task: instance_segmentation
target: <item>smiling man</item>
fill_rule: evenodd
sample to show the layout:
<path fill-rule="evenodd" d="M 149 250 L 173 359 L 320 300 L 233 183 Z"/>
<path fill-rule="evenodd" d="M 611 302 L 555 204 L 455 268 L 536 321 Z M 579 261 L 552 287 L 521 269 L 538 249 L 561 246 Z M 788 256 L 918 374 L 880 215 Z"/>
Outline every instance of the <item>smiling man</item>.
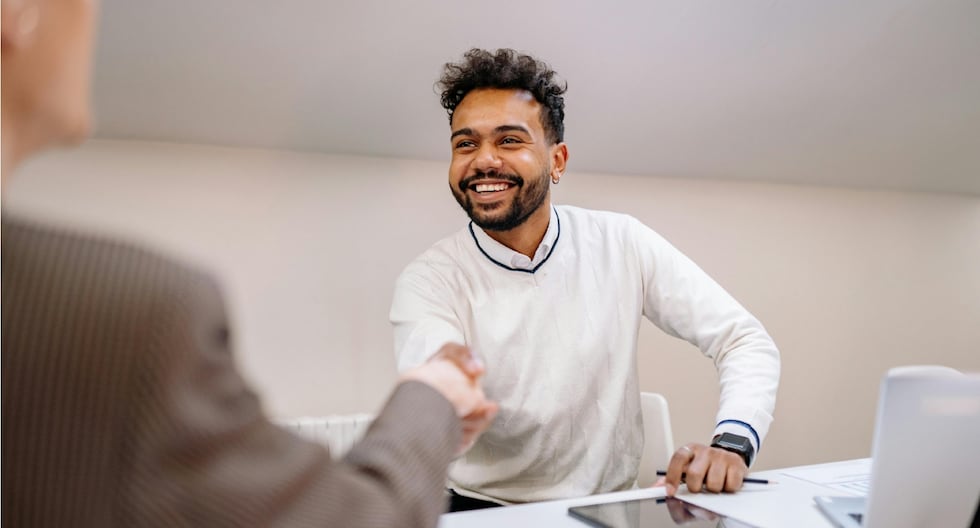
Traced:
<path fill-rule="evenodd" d="M 565 143 L 558 142 L 554 132 L 545 129 L 540 119 L 541 109 L 533 95 L 525 90 L 489 88 L 479 88 L 471 91 L 456 107 L 453 113 L 455 124 L 451 137 L 453 155 L 449 173 L 450 187 L 456 199 L 476 225 L 506 246 L 515 248 L 519 253 L 527 253 L 538 245 L 549 224 L 550 207 L 543 207 L 550 198 L 549 178 L 556 184 L 564 169 L 568 155 Z"/>
<path fill-rule="evenodd" d="M 674 493 L 684 472 L 690 490 L 737 491 L 771 423 L 779 374 L 779 352 L 761 324 L 703 271 L 651 229 L 627 215 L 550 204 L 550 186 L 562 179 L 569 154 L 564 139 L 564 85 L 555 80 L 555 71 L 537 59 L 505 49 L 494 52 L 473 49 L 458 63 L 447 64 L 440 82 L 443 106 L 449 112 L 452 159 L 449 169 L 449 189 L 472 221 L 456 234 L 437 243 L 405 268 L 397 282 L 390 317 L 394 327 L 396 352 L 402 371 L 422 363 L 447 342 L 462 342 L 483 355 L 486 366 L 485 391 L 501 404 L 497 421 L 450 470 L 453 510 L 585 495 L 627 489 L 634 485 L 643 444 L 636 362 L 638 328 L 643 315 L 666 332 L 691 342 L 716 363 L 721 385 L 720 404 L 711 445 L 691 442 L 676 450 L 665 477 L 669 495 Z"/>

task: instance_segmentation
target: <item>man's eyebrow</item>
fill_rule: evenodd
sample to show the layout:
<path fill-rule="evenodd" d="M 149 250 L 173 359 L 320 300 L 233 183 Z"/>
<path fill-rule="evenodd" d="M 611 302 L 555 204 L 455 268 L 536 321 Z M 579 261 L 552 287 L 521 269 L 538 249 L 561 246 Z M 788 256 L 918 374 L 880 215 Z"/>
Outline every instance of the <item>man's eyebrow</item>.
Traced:
<path fill-rule="evenodd" d="M 530 135 L 530 131 L 526 128 L 522 126 L 518 125 L 502 125 L 495 128 L 495 133 L 511 132 L 515 131 L 524 133 Z"/>
<path fill-rule="evenodd" d="M 498 134 L 508 132 L 521 132 L 530 136 L 530 132 L 526 127 L 519 125 L 514 125 L 510 124 L 508 125 L 502 125 L 495 128 L 493 133 Z M 466 127 L 468 128 L 462 128 L 452 132 L 450 139 L 463 135 L 471 136 L 476 135 L 473 129 Z"/>
<path fill-rule="evenodd" d="M 458 136 L 463 135 L 474 135 L 473 130 L 470 128 L 462 128 L 452 132 L 450 140 Z"/>

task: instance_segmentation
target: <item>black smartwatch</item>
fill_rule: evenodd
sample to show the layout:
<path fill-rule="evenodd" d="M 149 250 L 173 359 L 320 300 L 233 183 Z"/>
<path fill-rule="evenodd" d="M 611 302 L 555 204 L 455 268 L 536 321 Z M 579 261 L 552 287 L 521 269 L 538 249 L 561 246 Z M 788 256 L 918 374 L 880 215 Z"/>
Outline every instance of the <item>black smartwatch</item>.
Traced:
<path fill-rule="evenodd" d="M 754 457 L 754 449 L 749 438 L 726 432 L 714 437 L 710 445 L 712 447 L 723 449 L 740 455 L 743 459 L 747 467 L 749 467 Z"/>

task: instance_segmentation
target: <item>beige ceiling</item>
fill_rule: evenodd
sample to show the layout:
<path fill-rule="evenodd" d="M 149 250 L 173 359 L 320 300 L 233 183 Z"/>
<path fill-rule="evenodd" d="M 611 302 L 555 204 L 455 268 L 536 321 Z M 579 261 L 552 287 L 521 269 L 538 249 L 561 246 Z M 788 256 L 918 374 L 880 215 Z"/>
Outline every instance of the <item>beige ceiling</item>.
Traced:
<path fill-rule="evenodd" d="M 448 158 L 448 123 L 433 88 L 441 66 L 470 47 L 515 47 L 549 61 L 568 82 L 566 136 L 571 154 L 570 170 L 697 178 L 739 179 L 980 194 L 980 1 L 974 0 L 753 0 L 509 1 L 487 2 L 408 1 L 104 0 L 97 62 L 96 91 L 100 137 L 192 142 L 438 160 Z"/>

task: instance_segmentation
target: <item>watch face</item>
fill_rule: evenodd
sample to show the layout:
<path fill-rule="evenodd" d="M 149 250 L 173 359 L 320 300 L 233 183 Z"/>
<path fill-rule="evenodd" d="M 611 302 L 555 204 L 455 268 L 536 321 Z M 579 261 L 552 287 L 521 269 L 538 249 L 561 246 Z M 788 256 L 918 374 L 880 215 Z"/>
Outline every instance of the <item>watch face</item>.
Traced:
<path fill-rule="evenodd" d="M 723 433 L 719 439 L 715 443 L 715 445 L 741 450 L 745 450 L 750 445 L 748 439 L 740 436 L 728 433 Z"/>
<path fill-rule="evenodd" d="M 751 464 L 754 450 L 748 438 L 729 433 L 723 433 L 712 442 L 712 446 L 730 451 L 740 455 L 744 460 L 747 466 Z"/>

